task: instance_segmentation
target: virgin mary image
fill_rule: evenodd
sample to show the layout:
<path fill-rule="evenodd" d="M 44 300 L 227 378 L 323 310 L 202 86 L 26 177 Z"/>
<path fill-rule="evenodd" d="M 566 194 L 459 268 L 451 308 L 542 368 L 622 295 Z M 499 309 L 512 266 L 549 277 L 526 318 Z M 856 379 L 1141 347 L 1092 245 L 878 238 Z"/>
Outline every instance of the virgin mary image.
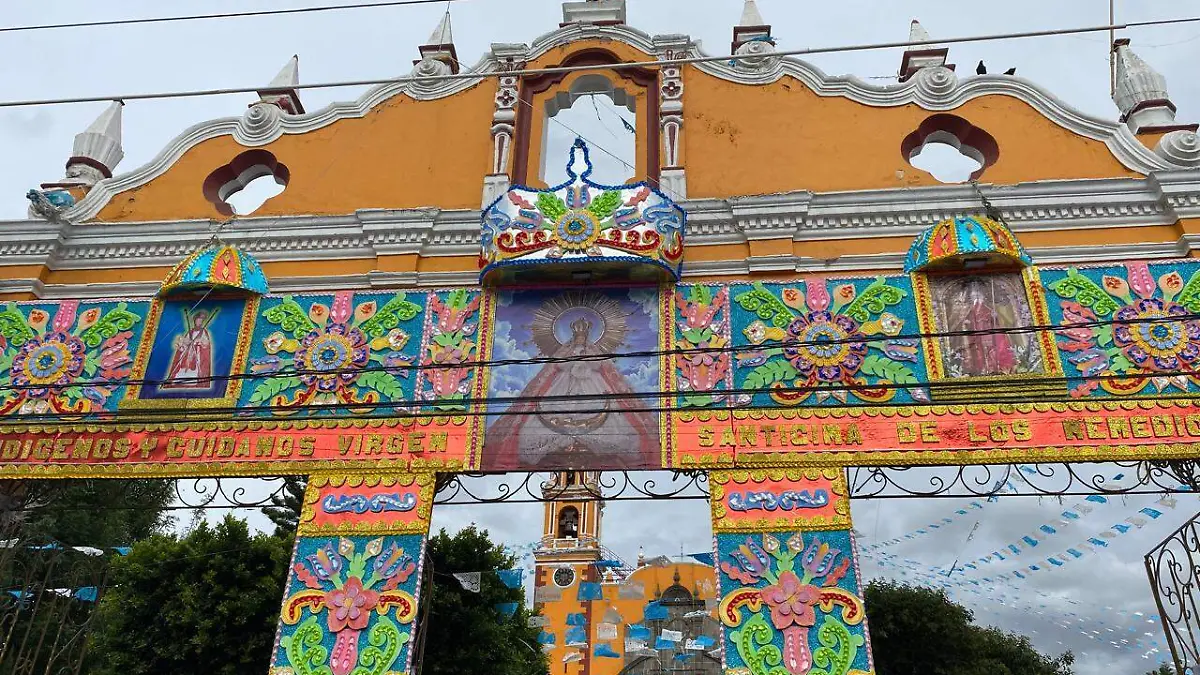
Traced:
<path fill-rule="evenodd" d="M 182 392 L 192 391 L 207 392 L 214 388 L 213 375 L 213 342 L 209 327 L 219 310 L 201 310 L 193 312 L 187 308 L 183 308 L 184 331 L 174 337 L 172 341 L 172 354 L 164 381 L 158 385 L 158 389 L 163 391 Z"/>
<path fill-rule="evenodd" d="M 533 314 L 528 330 L 539 357 L 548 360 L 524 387 L 512 405 L 485 432 L 485 464 L 495 469 L 587 467 L 604 468 L 644 468 L 658 465 L 659 446 L 657 416 L 644 408 L 655 406 L 656 398 L 634 398 L 635 390 L 619 366 L 645 361 L 648 357 L 616 359 L 604 357 L 629 350 L 626 341 L 629 315 L 616 300 L 598 293 L 569 292 L 546 300 Z"/>

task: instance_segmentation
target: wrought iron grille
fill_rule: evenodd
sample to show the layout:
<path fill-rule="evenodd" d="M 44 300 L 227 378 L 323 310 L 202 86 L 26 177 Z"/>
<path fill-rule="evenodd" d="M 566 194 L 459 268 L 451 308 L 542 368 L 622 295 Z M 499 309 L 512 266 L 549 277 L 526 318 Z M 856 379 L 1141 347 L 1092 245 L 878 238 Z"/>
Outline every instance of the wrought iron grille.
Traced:
<path fill-rule="evenodd" d="M 1150 583 L 1177 673 L 1190 673 L 1200 662 L 1200 644 L 1197 639 L 1200 632 L 1200 588 L 1200 512 L 1145 555 L 1145 564 Z"/>

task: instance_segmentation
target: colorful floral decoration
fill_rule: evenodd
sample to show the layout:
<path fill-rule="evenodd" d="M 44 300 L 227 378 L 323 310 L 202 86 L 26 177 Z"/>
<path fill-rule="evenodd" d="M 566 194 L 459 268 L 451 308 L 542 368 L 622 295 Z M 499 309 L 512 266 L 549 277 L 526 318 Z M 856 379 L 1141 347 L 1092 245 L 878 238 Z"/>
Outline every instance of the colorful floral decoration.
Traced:
<path fill-rule="evenodd" d="M 1006 265 L 1029 266 L 1033 261 L 1018 240 L 1004 223 L 984 216 L 971 215 L 943 220 L 923 231 L 914 240 L 905 259 L 905 273 L 935 269 L 946 263 L 968 257 L 976 261 Z"/>
<path fill-rule="evenodd" d="M 416 616 L 417 561 L 421 557 L 424 538 L 418 534 L 374 538 L 360 537 L 301 537 L 298 542 L 282 616 L 283 626 L 273 672 L 279 673 L 288 667 L 294 675 L 380 675 L 406 669 L 405 647 L 411 640 L 412 624 Z"/>
<path fill-rule="evenodd" d="M 911 313 L 911 303 L 898 308 L 911 294 L 906 288 L 907 280 L 878 278 L 871 280 L 848 280 L 830 283 L 822 278 L 810 278 L 801 286 L 755 283 L 747 290 L 734 290 L 734 300 L 745 313 L 741 333 L 755 349 L 735 349 L 739 390 L 767 391 L 771 400 L 788 405 L 800 405 L 812 399 L 819 403 L 832 399 L 845 403 L 853 401 L 886 402 L 901 394 L 917 401 L 928 401 L 927 390 L 918 386 L 923 377 L 918 339 L 901 335 L 906 321 L 894 312 Z M 745 392 L 738 399 L 747 403 L 755 397 Z"/>
<path fill-rule="evenodd" d="M 232 245 L 212 243 L 198 249 L 186 257 L 173 268 L 160 287 L 159 295 L 164 296 L 178 292 L 201 289 L 213 289 L 265 295 L 268 291 L 268 281 L 258 261 L 251 255 Z"/>
<path fill-rule="evenodd" d="M 852 565 L 853 543 L 847 530 L 821 532 L 784 532 L 753 534 L 718 533 L 717 541 L 722 598 L 718 606 L 718 617 L 726 627 L 726 672 L 741 675 L 859 675 L 870 671 L 870 659 L 856 567 Z"/>
<path fill-rule="evenodd" d="M 4 373 L 4 387 L 0 392 L 0 414 L 36 414 L 57 413 L 86 414 L 114 408 L 119 396 L 113 396 L 131 372 L 132 354 L 138 340 L 131 329 L 142 319 L 142 314 L 131 310 L 127 303 L 99 303 L 83 309 L 79 300 L 66 300 L 51 308 L 10 303 L 0 311 L 0 372 Z"/>
<path fill-rule="evenodd" d="M 1070 364 L 1078 374 L 1072 382 L 1071 396 L 1080 397 L 1102 390 L 1111 394 L 1125 395 L 1143 393 L 1149 385 L 1158 393 L 1195 390 L 1190 384 L 1200 384 L 1200 320 L 1193 318 L 1200 314 L 1200 271 L 1194 272 L 1186 282 L 1176 266 L 1163 266 L 1157 278 L 1146 262 L 1129 262 L 1122 268 L 1049 270 L 1042 273 L 1048 288 L 1061 299 L 1055 315 L 1058 324 L 1057 339 L 1065 364 Z"/>
<path fill-rule="evenodd" d="M 421 305 L 409 299 L 405 292 L 392 295 L 365 294 L 343 291 L 334 295 L 328 305 L 319 301 L 329 296 L 273 297 L 264 301 L 249 367 L 252 375 L 259 376 L 248 389 L 247 405 L 270 406 L 276 414 L 288 414 L 290 408 L 307 405 L 349 406 L 406 402 L 411 396 L 412 386 L 406 383 L 415 379 L 411 373 L 419 338 Z"/>
<path fill-rule="evenodd" d="M 477 335 L 479 323 L 479 309 L 482 297 L 479 293 L 460 289 L 431 295 L 426 322 L 426 343 L 421 359 L 421 374 L 423 383 L 419 389 L 419 398 L 433 403 L 435 409 L 450 411 L 462 410 L 471 388 L 476 368 L 472 365 L 477 359 Z"/>
<path fill-rule="evenodd" d="M 636 271 L 646 279 L 674 280 L 679 277 L 682 260 L 685 217 L 684 210 L 647 182 L 608 187 L 590 180 L 592 169 L 586 144 L 578 138 L 572 148 L 567 170 L 569 180 L 545 191 L 518 186 L 509 190 L 485 209 L 482 218 L 481 282 L 488 283 L 507 277 L 509 271 L 534 265 L 544 270 L 568 270 L 571 263 L 585 263 L 587 271 L 598 269 Z"/>
<path fill-rule="evenodd" d="M 732 385 L 731 353 L 729 349 L 728 289 L 698 284 L 675 290 L 677 314 L 676 366 L 678 370 L 678 387 L 683 393 L 680 399 L 681 406 L 706 406 L 721 402 L 727 397 L 725 393 Z"/>

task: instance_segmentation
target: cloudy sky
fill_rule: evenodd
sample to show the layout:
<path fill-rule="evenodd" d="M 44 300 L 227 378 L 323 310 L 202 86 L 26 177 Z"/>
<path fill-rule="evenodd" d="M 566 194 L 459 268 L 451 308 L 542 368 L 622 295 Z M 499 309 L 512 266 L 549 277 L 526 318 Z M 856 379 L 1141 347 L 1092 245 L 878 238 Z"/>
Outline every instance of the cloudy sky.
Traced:
<path fill-rule="evenodd" d="M 445 7 L 437 5 L 144 26 L 0 33 L 0 71 L 6 100 L 264 85 L 292 54 L 299 53 L 301 78 L 308 82 L 404 75 Z M 1068 648 L 1081 655 L 1077 672 L 1139 675 L 1154 664 L 1130 650 L 1117 650 L 1083 636 L 1080 630 L 1129 633 L 1132 612 L 1154 613 L 1140 555 L 1195 511 L 1195 499 L 1182 499 L 1163 517 L 1114 541 L 1107 552 L 1034 577 L 1019 586 L 998 588 L 982 596 L 960 593 L 982 621 L 1028 633 L 1040 649 L 1055 652 Z M 909 20 L 918 17 L 933 36 L 957 36 L 1104 24 L 1108 16 L 1105 0 L 1010 0 L 1000 3 L 969 3 L 929 0 L 882 3 L 858 0 L 829 3 L 759 0 L 781 49 L 899 40 L 906 38 Z M 982 59 L 993 73 L 1012 67 L 1088 114 L 1116 117 L 1108 90 L 1107 35 L 1092 35 L 954 45 L 949 55 L 964 76 Z M 23 218 L 27 188 L 59 177 L 74 134 L 82 130 L 105 106 L 97 103 L 50 107 L 0 109 L 0 144 L 6 160 L 0 168 L 0 218 Z M 933 534 L 888 550 L 929 567 L 977 557 L 1056 519 L 1065 506 L 1052 499 L 1008 498 Z M 639 544 L 651 555 L 707 550 L 711 540 L 703 501 L 665 503 L 615 502 L 605 512 L 605 542 L 625 558 L 635 558 Z M 560 22 L 558 1 L 463 0 L 452 4 L 454 36 L 460 59 L 473 64 L 490 42 L 527 42 Z M 253 96 L 130 102 L 125 111 L 123 172 L 145 163 L 186 126 L 206 119 L 240 114 Z M 6 3 L 4 26 L 299 6 L 303 0 L 175 0 L 170 3 L 135 0 L 114 3 L 56 0 L 50 3 Z M 714 54 L 728 50 L 730 27 L 741 13 L 741 0 L 630 0 L 629 22 L 648 33 L 689 33 Z M 1200 24 L 1126 30 L 1138 52 L 1166 76 L 1182 121 L 1200 120 L 1200 87 L 1195 86 L 1200 53 Z M 910 531 L 963 506 L 948 499 L 858 502 L 854 514 L 865 545 Z M 540 505 L 449 507 L 438 513 L 437 525 L 452 528 L 477 521 L 508 543 L 527 542 L 539 536 Z M 815 56 L 812 61 L 831 74 L 851 73 L 880 82 L 893 75 L 901 58 L 898 50 Z M 577 105 L 561 118 L 595 143 L 621 155 L 624 133 L 616 111 Z M 1200 15 L 1200 0 L 1116 1 L 1119 21 Z M 1057 551 L 1079 539 L 1074 533 L 1102 529 L 1136 512 L 1149 498 L 1098 508 L 1049 550 Z M 308 110 L 359 96 L 361 89 L 309 90 L 301 94 Z M 864 559 L 866 576 L 900 574 Z M 1084 627 L 1061 627 L 1070 611 L 1088 618 Z M 569 143 L 569 134 L 559 129 L 555 142 Z M 967 535 L 976 521 L 980 524 L 968 543 Z"/>

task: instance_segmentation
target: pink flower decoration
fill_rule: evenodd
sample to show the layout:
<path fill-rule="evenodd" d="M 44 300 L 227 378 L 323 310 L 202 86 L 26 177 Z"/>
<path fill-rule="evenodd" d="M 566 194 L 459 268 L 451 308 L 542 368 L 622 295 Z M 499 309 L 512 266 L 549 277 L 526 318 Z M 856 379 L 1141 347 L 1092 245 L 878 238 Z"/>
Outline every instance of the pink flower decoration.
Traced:
<path fill-rule="evenodd" d="M 361 630 L 365 629 L 369 620 L 369 613 L 378 603 L 378 593 L 363 588 L 361 579 L 351 576 L 341 588 L 326 592 L 325 603 L 328 609 L 328 625 L 331 632 L 339 632 L 346 629 Z"/>
<path fill-rule="evenodd" d="M 830 301 L 830 297 L 826 287 L 825 279 L 820 277 L 808 279 L 805 283 L 806 289 L 807 303 L 810 310 L 817 311 L 824 311 L 829 307 Z"/>
<path fill-rule="evenodd" d="M 765 587 L 760 592 L 761 599 L 771 608 L 772 622 L 777 629 L 782 630 L 792 625 L 811 627 L 815 624 L 815 613 L 813 608 L 820 598 L 820 590 L 814 586 L 802 583 L 793 571 L 785 571 L 779 575 L 777 584 Z"/>
<path fill-rule="evenodd" d="M 1141 298 L 1149 298 L 1153 297 L 1157 289 L 1157 285 L 1150 273 L 1147 262 L 1131 262 L 1126 264 L 1129 285 Z"/>

